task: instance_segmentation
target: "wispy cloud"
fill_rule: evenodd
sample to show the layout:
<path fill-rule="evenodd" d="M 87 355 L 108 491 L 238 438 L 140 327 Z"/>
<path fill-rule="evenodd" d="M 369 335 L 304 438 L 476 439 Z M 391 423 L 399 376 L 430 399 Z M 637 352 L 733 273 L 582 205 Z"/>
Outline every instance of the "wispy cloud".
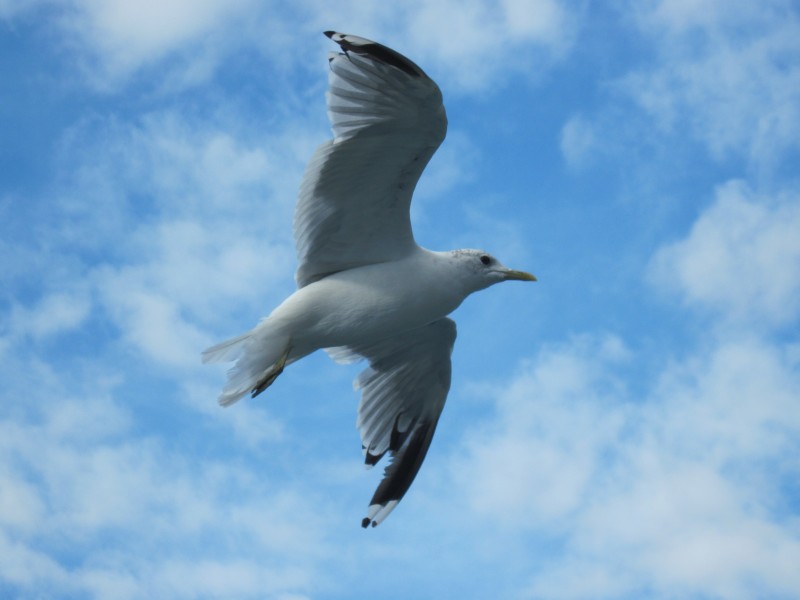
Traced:
<path fill-rule="evenodd" d="M 276 132 L 263 131 L 265 140 L 237 139 L 218 125 L 170 111 L 147 115 L 140 124 L 130 125 L 104 121 L 89 123 L 71 134 L 61 151 L 72 174 L 66 183 L 67 194 L 58 200 L 67 223 L 61 223 L 55 237 L 82 262 L 75 264 L 94 286 L 94 298 L 125 335 L 125 339 L 155 360 L 185 365 L 195 364 L 197 348 L 210 341 L 198 327 L 201 323 L 219 323 L 219 304 L 261 302 L 273 282 L 291 277 L 294 254 L 291 241 L 291 212 L 304 161 L 314 144 L 309 134 L 289 127 Z M 96 248 L 113 247 L 113 255 L 106 260 L 96 256 Z"/>
<path fill-rule="evenodd" d="M 574 115 L 563 126 L 560 136 L 560 149 L 568 165 L 576 169 L 591 159 L 590 155 L 598 150 L 598 144 L 602 143 L 597 138 L 590 121 L 579 115 Z"/>
<path fill-rule="evenodd" d="M 522 73 L 532 77 L 546 68 L 547 64 L 564 56 L 574 42 L 579 16 L 557 0 L 538 0 L 533 4 L 507 0 L 498 4 L 480 0 L 465 2 L 414 2 L 395 7 L 381 7 L 352 3 L 333 5 L 313 0 L 296 3 L 290 12 L 276 2 L 258 3 L 251 0 L 190 2 L 186 0 L 147 1 L 133 5 L 122 1 L 64 0 L 57 25 L 85 80 L 97 89 L 112 92 L 122 89 L 131 79 L 152 71 L 156 65 L 167 69 L 158 73 L 159 88 L 177 90 L 204 84 L 215 76 L 227 57 L 247 47 L 258 49 L 278 65 L 297 67 L 312 58 L 311 49 L 324 47 L 322 39 L 310 46 L 306 40 L 310 33 L 347 25 L 354 32 L 400 45 L 441 74 L 441 79 L 450 85 L 473 90 L 489 89 L 499 74 Z M 10 20 L 48 2 L 43 0 L 24 9 L 2 5 L 0 14 Z M 441 36 L 441 27 L 446 21 L 450 34 Z"/>
<path fill-rule="evenodd" d="M 76 290 L 55 292 L 44 297 L 33 306 L 27 307 L 18 304 L 12 306 L 8 326 L 10 334 L 14 336 L 29 335 L 36 339 L 74 329 L 84 323 L 88 316 L 91 305 L 86 288 Z"/>
<path fill-rule="evenodd" d="M 142 69 L 148 69 L 165 60 L 172 61 L 172 77 L 178 77 L 185 84 L 198 84 L 213 75 L 223 57 L 237 47 L 235 29 L 242 26 L 248 13 L 258 6 L 250 0 L 188 2 L 184 0 L 148 1 L 133 4 L 121 1 L 74 0 L 66 2 L 60 20 L 60 28 L 68 35 L 85 78 L 98 88 L 112 90 Z"/>
<path fill-rule="evenodd" d="M 115 598 L 172 597 L 306 598 L 459 593 L 460 597 L 791 597 L 799 590 L 800 538 L 796 535 L 800 372 L 796 334 L 800 293 L 797 175 L 785 176 L 798 145 L 797 19 L 788 2 L 661 1 L 617 4 L 618 10 L 558 2 L 415 1 L 402 5 L 304 0 L 289 9 L 270 3 L 171 0 L 137 5 L 83 0 L 0 2 L 0 15 L 9 26 L 41 18 L 38 42 L 60 47 L 59 73 L 80 89 L 82 107 L 64 111 L 69 121 L 39 147 L 54 167 L 45 181 L 0 192 L 2 262 L 0 465 L 0 595 Z M 442 247 L 483 243 L 511 264 L 534 253 L 549 275 L 527 296 L 512 287 L 489 292 L 460 309 L 454 388 L 429 456 L 409 497 L 380 529 L 362 533 L 357 523 L 380 472 L 363 473 L 354 421 L 353 372 L 315 355 L 291 367 L 267 397 L 222 411 L 214 401 L 223 374 L 200 369 L 198 353 L 207 344 L 251 326 L 293 288 L 292 210 L 304 163 L 327 133 L 322 99 L 327 41 L 318 32 L 333 27 L 380 40 L 408 54 L 441 82 L 452 116 L 451 136 L 421 185 L 415 220 L 419 233 Z M 530 125 L 531 91 L 553 72 L 565 80 L 563 97 L 535 103 L 543 118 Z M 619 209 L 626 185 L 658 173 L 640 212 Z M 652 196 L 674 198 L 680 223 L 663 223 Z M 503 127 L 524 140 L 511 150 L 496 146 Z M 678 341 L 663 334 L 670 324 L 685 332 Z M 630 244 L 642 231 L 655 233 L 643 244 Z M 552 159 L 559 146 L 568 171 Z"/>
<path fill-rule="evenodd" d="M 787 193 L 772 197 L 760 197 L 740 181 L 732 181 L 717 188 L 714 202 L 698 219 L 685 239 L 663 247 L 654 258 L 651 269 L 652 277 L 664 288 L 678 293 L 687 304 L 725 315 L 727 327 L 734 321 L 758 322 L 764 325 L 784 326 L 796 321 L 800 313 L 800 236 L 800 204 L 797 194 Z"/>
<path fill-rule="evenodd" d="M 644 34 L 657 37 L 659 67 L 633 73 L 620 83 L 639 106 L 651 116 L 658 127 L 666 131 L 685 130 L 706 145 L 712 156 L 720 160 L 732 157 L 743 159 L 758 168 L 772 168 L 786 150 L 796 149 L 800 131 L 800 72 L 795 59 L 800 48 L 797 35 L 798 16 L 791 3 L 779 0 L 756 6 L 746 2 L 726 3 L 711 1 L 698 4 L 673 1 L 658 2 L 650 8 L 637 7 L 632 11 Z"/>
<path fill-rule="evenodd" d="M 520 597 L 566 598 L 652 596 L 747 598 L 761 596 L 789 597 L 800 587 L 800 579 L 791 565 L 800 560 L 800 540 L 795 529 L 798 440 L 800 436 L 800 364 L 795 344 L 783 338 L 796 323 L 800 257 L 796 241 L 798 201 L 793 195 L 759 197 L 737 180 L 718 188 L 715 202 L 700 214 L 682 241 L 664 244 L 655 254 L 650 269 L 660 289 L 684 297 L 686 308 L 674 307 L 676 313 L 702 306 L 711 325 L 696 335 L 680 355 L 649 373 L 634 345 L 612 335 L 594 333 L 544 348 L 531 360 L 522 364 L 513 380 L 488 391 L 494 396 L 494 416 L 469 428 L 455 448 L 447 475 L 440 473 L 449 494 L 458 496 L 455 521 L 478 521 L 475 533 L 489 545 L 545 539 L 560 550 L 544 553 L 514 567 L 530 582 Z"/>
<path fill-rule="evenodd" d="M 165 593 L 177 598 L 233 594 L 239 597 L 279 597 L 280 593 L 311 591 L 313 567 L 320 542 L 313 533 L 316 514 L 302 494 L 284 487 L 279 491 L 261 484 L 250 470 L 197 456 L 191 461 L 155 438 L 132 435 L 130 412 L 102 393 L 96 397 L 50 401 L 37 395 L 37 404 L 25 424 L 2 423 L 3 504 L 17 509 L 3 511 L 5 533 L 0 541 L 5 555 L 17 558 L 3 563 L 0 579 L 22 587 L 57 590 L 59 595 L 86 595 L 97 597 L 136 598 Z M 276 557 L 269 568 L 262 563 L 267 554 Z M 39 440 L 35 448 L 24 442 L 26 438 Z"/>
<path fill-rule="evenodd" d="M 607 99 L 591 113 L 575 114 L 564 123 L 561 136 L 561 151 L 569 165 L 592 163 L 610 156 L 616 162 L 646 162 L 657 148 L 660 164 L 671 146 L 698 144 L 706 151 L 710 165 L 745 165 L 746 175 L 769 181 L 775 172 L 788 166 L 787 158 L 797 152 L 800 133 L 800 72 L 796 58 L 799 50 L 800 17 L 791 2 L 776 0 L 759 4 L 736 2 L 666 0 L 641 3 L 622 2 L 617 9 L 648 52 L 639 53 L 626 70 L 599 83 L 598 91 Z"/>
<path fill-rule="evenodd" d="M 783 486 L 798 475 L 794 459 L 800 427 L 794 403 L 800 391 L 796 360 L 786 348 L 773 348 L 762 342 L 725 343 L 674 364 L 656 376 L 643 397 L 636 397 L 623 385 L 628 371 L 639 367 L 628 350 L 619 355 L 619 340 L 584 338 L 558 348 L 546 349 L 510 383 L 496 390 L 496 416 L 467 434 L 451 464 L 455 487 L 449 494 L 463 495 L 468 513 L 459 512 L 457 520 L 481 519 L 488 526 L 500 526 L 499 531 L 475 533 L 485 537 L 557 540 L 560 552 L 532 559 L 526 568 L 531 586 L 521 597 L 573 598 L 618 597 L 648 593 L 736 598 L 789 594 L 800 585 L 800 579 L 791 566 L 800 558 L 800 540 L 792 530 L 791 494 Z"/>

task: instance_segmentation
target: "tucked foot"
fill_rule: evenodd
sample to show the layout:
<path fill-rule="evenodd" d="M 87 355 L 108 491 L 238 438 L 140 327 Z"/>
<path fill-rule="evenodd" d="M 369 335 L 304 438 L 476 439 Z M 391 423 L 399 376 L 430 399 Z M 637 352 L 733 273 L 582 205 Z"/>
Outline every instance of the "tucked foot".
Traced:
<path fill-rule="evenodd" d="M 271 385 L 283 371 L 290 352 L 291 348 L 287 348 L 285 352 L 281 357 L 265 374 L 263 378 L 259 380 L 251 392 L 251 397 L 255 397 L 261 393 Z"/>

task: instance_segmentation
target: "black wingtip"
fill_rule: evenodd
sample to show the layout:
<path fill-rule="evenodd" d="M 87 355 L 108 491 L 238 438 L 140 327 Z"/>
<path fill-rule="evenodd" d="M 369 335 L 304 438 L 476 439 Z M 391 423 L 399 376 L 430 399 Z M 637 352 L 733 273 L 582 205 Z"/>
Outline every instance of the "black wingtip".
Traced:
<path fill-rule="evenodd" d="M 325 31 L 324 34 L 338 44 L 346 54 L 350 52 L 369 57 L 377 61 L 396 68 L 413 77 L 427 77 L 424 71 L 415 63 L 406 57 L 392 49 L 371 40 L 357 36 L 330 31 Z M 333 38 L 338 35 L 338 39 Z"/>
<path fill-rule="evenodd" d="M 410 487 L 420 468 L 430 445 L 436 426 L 436 421 L 429 421 L 413 428 L 411 437 L 406 439 L 402 447 L 396 451 L 392 451 L 392 462 L 386 467 L 383 478 L 373 496 L 370 505 L 380 505 L 384 506 L 391 501 L 399 502 Z"/>
<path fill-rule="evenodd" d="M 385 452 L 378 454 L 373 454 L 367 451 L 365 455 L 365 465 L 370 468 L 377 464 L 383 456 L 384 456 Z"/>

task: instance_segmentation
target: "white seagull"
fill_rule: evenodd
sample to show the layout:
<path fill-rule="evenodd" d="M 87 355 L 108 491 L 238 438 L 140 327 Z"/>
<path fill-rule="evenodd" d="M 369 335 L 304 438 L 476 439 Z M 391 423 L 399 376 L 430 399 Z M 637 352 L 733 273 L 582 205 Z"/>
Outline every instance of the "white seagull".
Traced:
<path fill-rule="evenodd" d="M 507 268 L 487 252 L 472 249 L 436 252 L 420 247 L 414 240 L 409 213 L 412 193 L 425 166 L 445 137 L 447 121 L 440 90 L 419 66 L 392 49 L 363 38 L 329 31 L 324 33 L 343 50 L 330 55 L 329 90 L 326 97 L 334 138 L 322 144 L 309 162 L 299 192 L 293 225 L 299 266 L 296 272 L 297 290 L 250 331 L 207 349 L 202 356 L 205 364 L 236 360 L 218 402 L 226 407 L 247 394 L 255 397 L 269 387 L 288 365 L 322 348 L 341 363 L 365 358 L 369 364 L 353 384 L 362 394 L 357 416 L 366 466 L 373 466 L 388 452 L 392 458 L 371 500 L 362 527 L 375 526 L 384 520 L 410 488 L 429 447 L 451 383 L 451 354 L 456 335 L 456 323 L 447 317 L 469 294 L 506 280 L 536 281 L 532 274 Z"/>

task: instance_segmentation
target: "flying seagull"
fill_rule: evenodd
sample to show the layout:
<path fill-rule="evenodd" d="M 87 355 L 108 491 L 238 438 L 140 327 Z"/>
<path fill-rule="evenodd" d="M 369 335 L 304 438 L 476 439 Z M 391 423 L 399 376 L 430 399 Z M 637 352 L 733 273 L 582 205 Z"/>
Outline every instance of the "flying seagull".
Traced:
<path fill-rule="evenodd" d="M 366 359 L 370 365 L 356 379 L 354 388 L 362 390 L 357 419 L 366 466 L 373 467 L 388 451 L 391 459 L 369 505 L 362 527 L 379 525 L 408 491 L 427 453 L 451 383 L 451 352 L 456 336 L 455 322 L 447 317 L 469 294 L 507 280 L 536 281 L 532 274 L 507 268 L 486 251 L 467 249 L 435 253 L 416 244 L 408 215 L 412 194 L 423 169 L 445 137 L 447 121 L 440 90 L 418 65 L 390 48 L 360 37 L 328 31 L 324 33 L 342 48 L 330 56 L 329 88 L 326 97 L 334 138 L 320 145 L 308 165 L 301 185 L 294 218 L 294 232 L 298 261 L 295 291 L 252 330 L 207 349 L 202 356 L 204 363 L 235 361 L 218 401 L 227 407 L 249 393 L 253 398 L 269 387 L 288 365 L 322 348 L 338 363 Z"/>

